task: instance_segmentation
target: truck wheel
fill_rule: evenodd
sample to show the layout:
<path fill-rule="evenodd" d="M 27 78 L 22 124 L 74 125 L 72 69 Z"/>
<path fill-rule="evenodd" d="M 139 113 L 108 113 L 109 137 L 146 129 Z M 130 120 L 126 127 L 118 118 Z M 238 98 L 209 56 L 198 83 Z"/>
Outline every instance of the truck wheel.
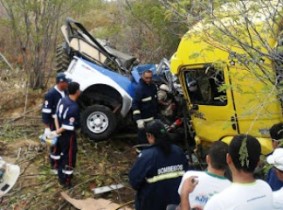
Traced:
<path fill-rule="evenodd" d="M 101 105 L 93 105 L 88 107 L 83 111 L 82 116 L 82 131 L 90 137 L 90 139 L 98 141 L 107 139 L 113 133 L 116 128 L 117 124 L 117 120 L 115 115 L 108 107 Z"/>
<path fill-rule="evenodd" d="M 58 72 L 62 72 L 67 70 L 69 65 L 71 61 L 70 57 L 69 56 L 64 48 L 64 46 L 63 45 L 59 45 L 56 49 L 55 67 L 55 70 Z"/>

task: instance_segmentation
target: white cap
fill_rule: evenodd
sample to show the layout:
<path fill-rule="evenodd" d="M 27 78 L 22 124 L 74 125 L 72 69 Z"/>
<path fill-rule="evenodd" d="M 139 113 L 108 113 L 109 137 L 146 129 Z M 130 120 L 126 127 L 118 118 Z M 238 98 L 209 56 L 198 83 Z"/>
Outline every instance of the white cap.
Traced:
<path fill-rule="evenodd" d="M 267 158 L 267 162 L 272 165 L 276 168 L 280 170 L 281 171 L 283 171 L 283 148 L 278 148 L 274 150 L 273 154 L 269 155 Z"/>
<path fill-rule="evenodd" d="M 168 85 L 164 84 L 162 84 L 161 86 L 160 84 L 160 88 L 159 86 L 160 90 L 163 90 L 169 92 L 169 88 Z"/>

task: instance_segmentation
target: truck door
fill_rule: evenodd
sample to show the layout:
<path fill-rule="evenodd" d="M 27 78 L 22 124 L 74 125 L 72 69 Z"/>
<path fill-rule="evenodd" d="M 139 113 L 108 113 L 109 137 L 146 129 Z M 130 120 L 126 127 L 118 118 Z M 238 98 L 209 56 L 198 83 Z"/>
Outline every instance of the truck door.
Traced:
<path fill-rule="evenodd" d="M 242 133 L 248 133 L 258 138 L 269 137 L 269 129 L 273 124 L 277 123 L 282 122 L 282 111 L 281 106 L 276 87 L 263 75 L 259 73 L 252 72 L 240 66 L 230 66 L 229 69 L 230 75 L 232 79 L 232 86 L 234 99 L 237 115 L 239 130 Z"/>
<path fill-rule="evenodd" d="M 238 127 L 237 118 L 233 101 L 233 96 L 230 90 L 222 87 L 224 83 L 228 87 L 230 83 L 229 79 L 228 68 L 226 67 L 218 71 L 213 65 L 209 65 L 193 66 L 184 67 L 182 71 L 181 80 L 185 87 L 184 90 L 184 97 L 188 99 L 188 107 L 190 112 L 192 123 L 198 137 L 203 140 L 212 142 L 218 140 L 226 136 L 230 136 L 238 134 Z"/>

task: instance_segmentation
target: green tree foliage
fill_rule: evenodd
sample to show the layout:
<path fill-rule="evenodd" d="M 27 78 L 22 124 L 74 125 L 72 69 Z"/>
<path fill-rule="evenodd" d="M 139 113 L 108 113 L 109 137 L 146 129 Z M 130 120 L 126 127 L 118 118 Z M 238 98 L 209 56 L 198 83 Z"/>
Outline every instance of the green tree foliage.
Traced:
<path fill-rule="evenodd" d="M 7 30 L 12 36 L 9 41 L 10 47 L 5 47 L 5 54 L 10 54 L 17 59 L 10 59 L 22 68 L 28 81 L 29 87 L 35 89 L 44 87 L 51 72 L 55 47 L 64 39 L 59 29 L 66 17 L 71 17 L 83 23 L 86 28 L 96 37 L 108 40 L 108 43 L 119 50 L 133 55 L 140 59 L 141 63 L 158 62 L 164 57 L 170 58 L 176 49 L 182 35 L 187 29 L 187 25 L 182 23 L 178 23 L 175 19 L 170 17 L 168 10 L 159 0 L 118 0 L 114 1 L 94 0 L 72 0 L 68 1 L 58 0 L 43 1 L 33 0 L 0 0 L 1 6 L 3 13 L 0 19 L 1 23 L 1 31 Z M 2 37 L 0 41 L 7 43 L 8 38 Z"/>
<path fill-rule="evenodd" d="M 206 52 L 219 48 L 227 52 L 229 55 L 230 62 L 241 66 L 249 71 L 253 77 L 265 84 L 265 88 L 262 91 L 266 94 L 274 92 L 280 97 L 282 96 L 282 42 L 282 10 L 283 0 L 272 0 L 248 1 L 234 0 L 224 1 L 220 0 L 214 1 L 209 0 L 195 1 L 189 1 L 183 0 L 175 2 L 162 1 L 171 17 L 169 18 L 176 18 L 183 17 L 187 22 L 189 29 L 199 30 L 198 37 L 198 42 L 208 43 Z M 195 56 L 205 56 L 196 49 Z M 187 32 L 188 39 L 194 33 Z M 234 86 L 234 91 L 241 91 L 239 88 Z M 187 16 L 185 18 L 185 11 L 188 11 Z"/>
<path fill-rule="evenodd" d="M 111 45 L 122 51 L 136 56 L 143 62 L 159 62 L 162 57 L 170 58 L 179 43 L 181 35 L 187 30 L 186 24 L 178 24 L 167 17 L 166 8 L 157 0 L 138 0 L 132 1 L 118 0 L 116 1 L 108 1 L 102 2 L 99 6 L 88 11 L 84 16 L 79 19 L 92 34 L 96 37 L 108 40 Z"/>
<path fill-rule="evenodd" d="M 141 34 L 134 34 L 140 39 L 132 41 L 140 43 L 134 50 L 138 50 L 140 58 L 145 58 L 145 60 L 151 60 L 157 62 L 163 57 L 169 58 L 175 50 L 180 40 L 180 37 L 187 29 L 186 25 L 182 25 L 174 23 L 170 19 L 166 17 L 166 8 L 158 1 L 144 0 L 146 1 L 140 1 L 128 2 L 126 3 L 128 14 L 133 16 L 129 16 L 129 25 L 133 27 L 140 27 L 135 31 Z"/>
<path fill-rule="evenodd" d="M 30 85 L 32 88 L 36 88 L 40 87 L 43 83 L 43 69 L 45 68 L 46 60 L 48 56 L 50 46 L 50 42 L 54 33 L 54 26 L 56 25 L 58 16 L 58 9 L 62 6 L 62 2 L 58 2 L 58 7 L 55 6 L 54 1 L 24 1 L 24 0 L 16 2 L 14 1 L 4 0 L 0 2 L 5 9 L 7 16 L 6 20 L 11 27 L 12 34 L 15 41 L 15 48 L 21 53 L 23 60 L 23 66 L 27 73 L 29 77 Z"/>
<path fill-rule="evenodd" d="M 13 43 L 13 47 L 21 61 L 20 64 L 27 76 L 28 84 L 32 89 L 42 88 L 45 84 L 45 76 L 50 73 L 51 67 L 51 59 L 56 45 L 57 37 L 63 18 L 69 14 L 77 15 L 87 9 L 91 5 L 98 2 L 94 0 L 90 1 L 82 0 L 69 0 L 71 1 L 55 0 L 42 1 L 34 0 L 0 0 L 1 7 L 4 11 L 4 14 L 0 20 L 8 26 L 12 35 Z"/>
<path fill-rule="evenodd" d="M 232 81 L 231 87 L 223 86 L 221 89 L 231 88 L 234 93 L 246 94 L 247 98 L 252 98 L 246 102 L 247 111 L 236 117 L 243 119 L 247 119 L 249 115 L 255 116 L 253 122 L 258 121 L 263 110 L 270 104 L 275 103 L 269 99 L 274 98 L 273 100 L 282 100 L 283 86 L 282 50 L 283 40 L 282 30 L 283 10 L 283 0 L 252 0 L 248 1 L 238 0 L 230 0 L 226 1 L 218 0 L 213 0 L 190 1 L 183 0 L 177 1 L 163 1 L 171 18 L 185 18 L 190 29 L 186 35 L 188 39 L 193 38 L 198 43 L 203 43 L 199 45 L 202 50 L 196 49 L 195 57 L 203 56 L 204 61 L 209 51 L 214 50 L 216 56 L 220 54 L 219 49 L 227 53 L 222 53 L 228 57 L 220 57 L 219 62 L 226 61 L 226 65 L 246 73 L 244 78 L 236 77 L 238 81 Z M 247 161 L 246 141 L 243 141 L 240 153 L 242 164 L 248 164 Z M 260 91 L 253 87 L 252 80 L 263 85 Z M 269 112 L 264 111 L 265 117 L 269 120 L 273 110 Z M 256 101 L 256 108 L 252 108 L 253 100 Z M 242 81 L 250 81 L 252 84 L 246 84 Z M 251 122 L 250 130 L 255 128 Z M 248 97 L 252 94 L 257 97 Z M 245 85 L 244 92 L 241 88 Z"/>

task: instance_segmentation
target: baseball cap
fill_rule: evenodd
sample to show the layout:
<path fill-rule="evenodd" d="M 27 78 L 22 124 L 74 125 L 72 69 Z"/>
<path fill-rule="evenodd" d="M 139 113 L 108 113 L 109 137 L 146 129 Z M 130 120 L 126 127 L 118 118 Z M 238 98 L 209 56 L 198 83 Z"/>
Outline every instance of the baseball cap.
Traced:
<path fill-rule="evenodd" d="M 61 72 L 57 74 L 56 77 L 56 83 L 63 82 L 68 82 L 69 84 L 70 80 L 66 77 L 65 73 Z"/>
<path fill-rule="evenodd" d="M 156 119 L 157 120 L 154 120 L 150 122 L 146 125 L 145 130 L 146 132 L 152 134 L 156 137 L 159 137 L 167 133 L 164 125 L 161 121 Z"/>
<path fill-rule="evenodd" d="M 283 171 L 283 148 L 279 148 L 275 149 L 273 153 L 267 157 L 267 162 L 272 165 L 276 168 L 281 171 Z"/>

